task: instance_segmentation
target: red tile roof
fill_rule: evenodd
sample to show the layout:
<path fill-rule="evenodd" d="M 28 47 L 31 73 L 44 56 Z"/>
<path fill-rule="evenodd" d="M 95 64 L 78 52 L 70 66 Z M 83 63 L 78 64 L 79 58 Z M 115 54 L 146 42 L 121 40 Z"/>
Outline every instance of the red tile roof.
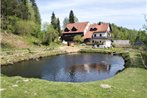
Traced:
<path fill-rule="evenodd" d="M 108 30 L 109 24 L 107 23 L 103 23 L 99 25 L 97 25 L 99 24 L 95 25 L 97 29 L 97 30 L 93 32 L 102 32 L 100 33 L 105 32 Z"/>
<path fill-rule="evenodd" d="M 95 28 L 96 24 L 91 24 L 89 27 L 88 33 L 87 31 L 83 38 L 86 39 L 87 38 L 91 38 L 94 32 L 94 31 L 89 30 L 92 28 Z"/>
<path fill-rule="evenodd" d="M 101 32 L 100 33 L 106 32 L 108 30 L 109 24 L 107 23 L 103 23 L 99 24 L 91 24 L 89 27 L 88 33 L 87 31 L 86 33 L 83 37 L 84 39 L 89 38 L 91 38 L 93 34 L 93 33 L 97 32 L 97 33 Z M 84 32 L 85 29 L 88 23 L 89 22 L 81 22 L 77 23 L 69 23 L 67 24 L 65 30 L 66 28 L 66 32 L 65 31 L 62 33 L 66 34 L 65 33 L 70 33 L 68 34 L 73 33 L 79 33 Z"/>
<path fill-rule="evenodd" d="M 109 26 L 109 24 L 107 23 L 103 23 L 99 25 L 98 24 L 94 24 L 90 25 L 89 30 L 84 36 L 83 38 L 86 39 L 87 38 L 91 38 L 94 32 L 100 33 L 99 32 L 101 33 L 106 32 Z M 97 28 L 95 30 L 91 30 L 92 27 L 92 29 Z"/>
<path fill-rule="evenodd" d="M 88 23 L 89 22 L 81 22 L 77 23 L 70 23 L 66 25 L 66 28 L 68 28 L 68 30 L 71 30 L 67 32 L 64 31 L 63 33 L 77 33 L 84 32 L 85 29 Z M 77 29 L 76 31 L 72 31 L 72 29 L 73 27 Z"/>

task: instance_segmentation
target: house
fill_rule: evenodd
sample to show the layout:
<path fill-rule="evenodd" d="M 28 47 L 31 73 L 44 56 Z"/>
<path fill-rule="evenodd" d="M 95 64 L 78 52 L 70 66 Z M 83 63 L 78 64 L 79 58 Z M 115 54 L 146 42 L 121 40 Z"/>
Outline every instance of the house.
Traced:
<path fill-rule="evenodd" d="M 73 38 L 77 35 L 79 35 L 84 36 L 87 32 L 89 28 L 89 25 L 91 25 L 87 22 L 80 22 L 78 23 L 71 23 L 67 24 L 62 34 L 61 39 L 62 41 L 67 42 L 73 42 Z"/>
<path fill-rule="evenodd" d="M 97 27 L 96 26 L 96 24 L 90 24 L 88 32 L 83 36 L 83 38 L 85 43 L 90 43 L 91 45 L 92 39 L 91 41 L 92 37 L 92 36 L 94 32 L 93 28 Z"/>
<path fill-rule="evenodd" d="M 99 47 L 111 47 L 111 28 L 109 24 L 108 23 L 92 24 L 91 24 L 87 22 L 80 22 L 78 23 L 71 23 L 67 24 L 62 35 L 61 39 L 64 41 L 69 42 L 73 42 L 73 40 L 74 36 L 79 35 L 81 35 L 84 40 L 85 43 L 89 42 L 90 43 L 98 46 Z"/>
<path fill-rule="evenodd" d="M 90 27 L 90 30 L 93 31 L 92 38 L 91 39 L 94 46 L 102 48 L 108 48 L 112 46 L 111 33 L 112 30 L 111 29 L 110 25 L 107 23 L 102 23 L 94 25 L 91 29 Z"/>

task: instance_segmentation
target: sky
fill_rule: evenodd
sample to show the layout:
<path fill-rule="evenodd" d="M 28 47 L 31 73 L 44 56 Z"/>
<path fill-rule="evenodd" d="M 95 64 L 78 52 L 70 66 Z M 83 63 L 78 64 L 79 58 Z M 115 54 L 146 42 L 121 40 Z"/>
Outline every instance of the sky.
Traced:
<path fill-rule="evenodd" d="M 57 17 L 60 19 L 61 25 L 62 26 L 64 18 L 69 16 L 70 9 L 71 11 L 72 9 L 75 15 L 79 20 L 79 22 L 84 22 L 97 23 L 100 21 L 106 22 L 109 23 L 115 23 L 116 25 L 126 27 L 132 29 L 138 29 L 136 30 L 142 29 L 142 28 L 145 23 L 144 15 L 147 14 L 147 0 L 36 0 L 37 6 L 38 6 L 42 21 L 42 23 L 49 22 L 50 22 L 52 13 L 53 11 Z"/>

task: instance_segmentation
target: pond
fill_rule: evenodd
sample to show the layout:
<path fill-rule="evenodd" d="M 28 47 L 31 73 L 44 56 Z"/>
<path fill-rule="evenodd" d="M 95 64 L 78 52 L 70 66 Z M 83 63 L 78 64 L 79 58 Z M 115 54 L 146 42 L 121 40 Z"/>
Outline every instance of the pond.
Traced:
<path fill-rule="evenodd" d="M 14 64 L 12 65 L 7 66 L 3 66 L 1 69 L 1 73 L 8 76 L 20 76 L 30 78 L 37 78 L 44 79 L 50 81 L 54 81 L 73 82 L 85 82 L 90 81 L 101 80 L 109 78 L 113 76 L 121 70 L 125 69 L 124 68 L 124 63 L 125 65 L 123 58 L 120 56 L 114 56 L 106 54 L 97 54 L 93 53 L 87 54 L 89 53 L 85 54 L 75 54 L 61 55 L 48 57 L 38 60 L 32 60 Z"/>

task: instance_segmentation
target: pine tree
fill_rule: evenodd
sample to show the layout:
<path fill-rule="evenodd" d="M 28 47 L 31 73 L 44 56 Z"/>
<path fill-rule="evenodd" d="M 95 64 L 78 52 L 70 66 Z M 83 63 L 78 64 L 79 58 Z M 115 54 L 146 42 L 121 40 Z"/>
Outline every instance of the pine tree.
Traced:
<path fill-rule="evenodd" d="M 22 16 L 23 20 L 31 20 L 33 17 L 34 13 L 32 8 L 31 7 L 30 2 L 29 4 L 28 0 L 22 0 Z M 33 14 L 33 15 L 32 16 L 32 14 Z"/>
<path fill-rule="evenodd" d="M 31 1 L 27 0 L 2 0 L 1 15 L 2 30 L 4 30 L 8 32 L 17 33 L 18 33 L 16 29 L 17 29 L 16 24 L 21 22 L 31 24 L 33 21 L 34 23 L 32 24 L 35 24 L 33 28 L 35 27 L 37 29 L 33 31 L 35 32 L 31 32 L 35 34 L 36 32 L 40 31 L 41 23 L 40 17 L 37 5 L 36 6 L 35 0 L 29 0 Z"/>
<path fill-rule="evenodd" d="M 57 29 L 57 33 L 59 33 L 56 35 L 61 35 L 61 32 L 60 21 L 58 17 L 57 19 L 54 12 L 53 11 L 51 18 L 51 24 L 56 31 Z"/>
<path fill-rule="evenodd" d="M 51 23 L 53 26 L 55 30 L 57 27 L 57 20 L 54 12 L 53 11 L 51 18 Z"/>
<path fill-rule="evenodd" d="M 34 22 L 35 22 L 37 26 L 36 31 L 39 32 L 41 28 L 41 20 L 38 8 L 36 3 L 35 0 L 30 0 L 31 4 L 32 2 L 32 7 L 34 11 Z"/>
<path fill-rule="evenodd" d="M 75 17 L 73 11 L 71 9 L 69 16 L 69 23 L 75 23 Z"/>
<path fill-rule="evenodd" d="M 35 16 L 35 22 L 39 24 L 40 26 L 41 24 L 41 20 L 38 8 L 36 3 L 35 0 L 30 0 L 32 4 L 33 10 L 34 8 Z"/>
<path fill-rule="evenodd" d="M 57 18 L 57 30 L 59 34 L 57 35 L 61 35 L 61 31 L 60 22 L 59 18 Z"/>

